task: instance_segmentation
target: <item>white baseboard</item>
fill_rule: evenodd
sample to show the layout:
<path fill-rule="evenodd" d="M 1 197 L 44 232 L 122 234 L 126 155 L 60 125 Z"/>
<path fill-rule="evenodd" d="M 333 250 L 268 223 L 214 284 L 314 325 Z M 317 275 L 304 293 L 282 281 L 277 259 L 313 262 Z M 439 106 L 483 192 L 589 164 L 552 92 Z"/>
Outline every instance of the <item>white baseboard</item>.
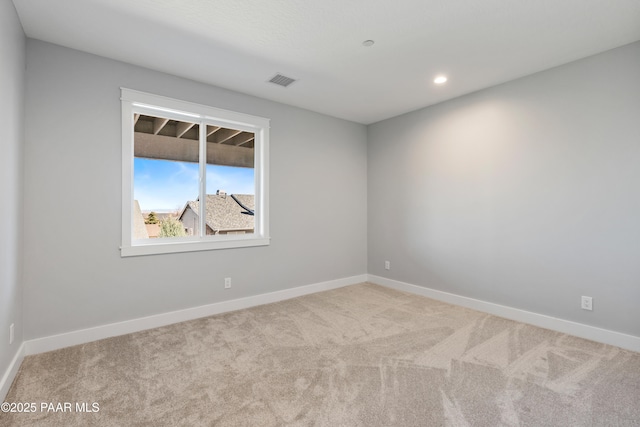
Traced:
<path fill-rule="evenodd" d="M 2 377 L 0 381 L 0 403 L 5 401 L 7 394 L 20 367 L 25 355 L 25 346 L 23 342 L 18 349 L 8 368 Z"/>
<path fill-rule="evenodd" d="M 26 341 L 25 345 L 25 355 L 36 354 L 107 338 L 154 328 L 222 313 L 280 301 L 318 292 L 342 287 L 367 281 L 368 276 L 365 274 L 288 289 L 232 300 L 195 307 L 141 318 L 94 327 Z"/>
<path fill-rule="evenodd" d="M 549 316 L 497 304 L 428 288 L 386 278 L 374 275 L 368 275 L 368 282 L 395 289 L 423 296 L 448 303 L 473 309 L 498 316 L 590 340 L 619 347 L 640 353 L 640 337 L 630 335 L 583 324 Z"/>

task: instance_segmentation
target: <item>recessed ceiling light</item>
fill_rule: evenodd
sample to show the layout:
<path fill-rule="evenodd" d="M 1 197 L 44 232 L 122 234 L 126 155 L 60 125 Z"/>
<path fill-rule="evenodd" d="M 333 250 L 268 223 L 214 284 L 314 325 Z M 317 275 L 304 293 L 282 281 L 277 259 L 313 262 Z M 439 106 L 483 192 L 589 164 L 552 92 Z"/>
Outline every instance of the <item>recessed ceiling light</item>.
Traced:
<path fill-rule="evenodd" d="M 447 78 L 447 77 L 443 75 L 439 75 L 434 79 L 434 83 L 440 85 L 446 83 L 448 79 Z"/>
<path fill-rule="evenodd" d="M 362 45 L 366 47 L 368 47 L 372 46 L 375 42 L 372 40 L 366 40 L 362 42 Z"/>

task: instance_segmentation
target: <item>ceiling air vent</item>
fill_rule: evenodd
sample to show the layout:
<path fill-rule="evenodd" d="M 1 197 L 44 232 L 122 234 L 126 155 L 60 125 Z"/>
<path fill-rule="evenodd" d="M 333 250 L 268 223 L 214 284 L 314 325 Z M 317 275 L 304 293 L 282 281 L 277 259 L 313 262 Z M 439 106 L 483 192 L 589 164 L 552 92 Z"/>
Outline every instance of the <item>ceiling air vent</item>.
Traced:
<path fill-rule="evenodd" d="M 291 84 L 297 80 L 294 79 L 280 74 L 276 74 L 274 77 L 269 80 L 269 82 L 279 85 L 283 87 L 287 87 Z"/>

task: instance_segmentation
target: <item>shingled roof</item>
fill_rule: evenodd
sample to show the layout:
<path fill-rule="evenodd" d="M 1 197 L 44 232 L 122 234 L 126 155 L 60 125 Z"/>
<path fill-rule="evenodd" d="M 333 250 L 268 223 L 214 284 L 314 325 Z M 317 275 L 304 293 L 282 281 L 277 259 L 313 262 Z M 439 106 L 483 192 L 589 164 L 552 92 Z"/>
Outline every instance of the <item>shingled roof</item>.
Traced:
<path fill-rule="evenodd" d="M 148 239 L 149 237 L 145 224 L 144 216 L 143 216 L 138 200 L 134 200 L 133 223 L 133 234 L 134 239 Z"/>
<path fill-rule="evenodd" d="M 206 196 L 206 226 L 215 233 L 234 230 L 254 230 L 254 216 L 252 215 L 254 208 L 254 195 L 240 194 L 229 195 L 222 193 L 218 194 L 210 194 Z M 181 221 L 187 209 L 191 209 L 198 216 L 200 205 L 199 199 L 195 201 L 188 201 L 180 214 L 179 218 Z M 247 211 L 244 207 L 248 208 L 251 211 Z"/>

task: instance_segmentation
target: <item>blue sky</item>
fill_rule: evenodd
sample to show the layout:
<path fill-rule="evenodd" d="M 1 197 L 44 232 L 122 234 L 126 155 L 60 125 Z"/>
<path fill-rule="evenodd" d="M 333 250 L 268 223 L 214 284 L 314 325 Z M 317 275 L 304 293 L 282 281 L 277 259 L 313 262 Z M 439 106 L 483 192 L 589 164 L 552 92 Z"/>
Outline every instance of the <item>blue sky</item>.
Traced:
<path fill-rule="evenodd" d="M 134 158 L 134 199 L 138 200 L 142 211 L 174 211 L 182 209 L 188 200 L 195 200 L 198 196 L 198 164 L 195 163 Z M 213 165 L 207 165 L 207 194 L 215 194 L 217 190 L 223 190 L 230 194 L 254 194 L 254 169 Z"/>

